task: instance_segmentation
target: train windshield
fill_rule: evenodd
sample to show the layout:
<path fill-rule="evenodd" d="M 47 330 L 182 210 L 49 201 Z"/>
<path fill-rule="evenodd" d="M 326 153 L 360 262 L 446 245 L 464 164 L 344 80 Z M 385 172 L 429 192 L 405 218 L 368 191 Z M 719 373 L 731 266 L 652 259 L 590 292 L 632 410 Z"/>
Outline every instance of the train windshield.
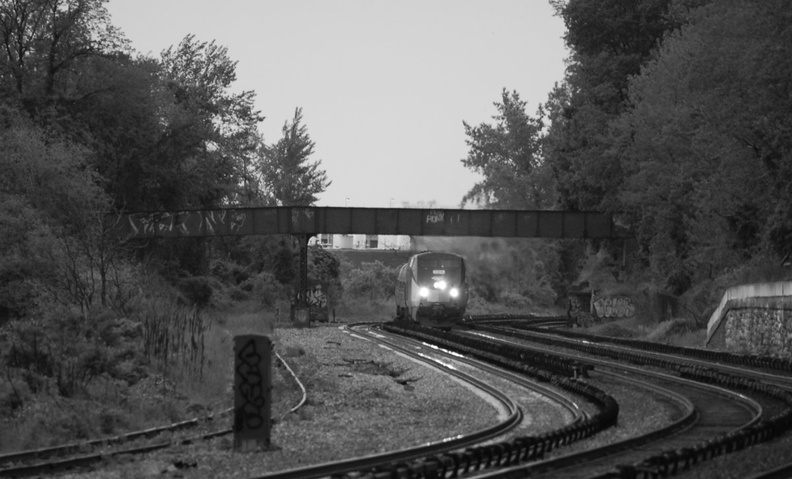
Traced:
<path fill-rule="evenodd" d="M 419 281 L 424 281 L 432 279 L 438 280 L 443 279 L 453 284 L 460 284 L 463 280 L 463 269 L 461 259 L 456 257 L 429 257 L 425 258 L 420 258 L 417 265 Z"/>

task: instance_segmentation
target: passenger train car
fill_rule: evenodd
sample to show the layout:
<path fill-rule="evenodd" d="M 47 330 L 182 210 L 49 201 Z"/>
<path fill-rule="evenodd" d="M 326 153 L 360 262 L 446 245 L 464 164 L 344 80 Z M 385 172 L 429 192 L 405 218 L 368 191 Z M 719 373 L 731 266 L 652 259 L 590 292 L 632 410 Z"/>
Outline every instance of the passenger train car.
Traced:
<path fill-rule="evenodd" d="M 399 270 L 396 291 L 396 320 L 416 322 L 426 326 L 449 329 L 463 317 L 467 305 L 468 293 L 464 257 L 455 254 L 440 252 L 424 252 L 413 255 Z"/>

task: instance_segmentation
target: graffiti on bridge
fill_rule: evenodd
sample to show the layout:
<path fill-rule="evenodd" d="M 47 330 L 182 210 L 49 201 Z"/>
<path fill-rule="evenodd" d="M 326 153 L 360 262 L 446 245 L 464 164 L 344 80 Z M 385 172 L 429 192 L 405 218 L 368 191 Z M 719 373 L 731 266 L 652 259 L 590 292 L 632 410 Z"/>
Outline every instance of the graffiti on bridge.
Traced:
<path fill-rule="evenodd" d="M 441 210 L 431 210 L 426 216 L 426 223 L 444 223 L 445 212 Z"/>
<path fill-rule="evenodd" d="M 244 226 L 246 219 L 246 213 L 234 210 L 218 210 L 214 211 L 192 211 L 144 213 L 130 214 L 128 218 L 131 236 L 183 235 L 199 234 L 204 233 L 212 235 L 227 232 L 236 233 Z"/>

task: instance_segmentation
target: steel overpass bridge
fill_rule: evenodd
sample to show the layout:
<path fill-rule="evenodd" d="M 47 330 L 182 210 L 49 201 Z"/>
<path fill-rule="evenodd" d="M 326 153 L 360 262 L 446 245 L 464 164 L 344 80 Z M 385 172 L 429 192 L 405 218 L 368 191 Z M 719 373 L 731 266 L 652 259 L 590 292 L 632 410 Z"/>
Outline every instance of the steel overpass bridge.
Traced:
<path fill-rule="evenodd" d="M 311 207 L 256 207 L 252 208 L 228 208 L 203 210 L 159 211 L 129 213 L 107 217 L 108 227 L 117 236 L 124 240 L 158 238 L 261 235 L 292 235 L 300 241 L 300 298 L 307 298 L 307 244 L 310 237 L 320 234 L 351 234 L 472 237 L 622 239 L 627 237 L 623 231 L 617 230 L 610 214 L 595 212 L 565 211 L 495 210 L 383 208 Z"/>

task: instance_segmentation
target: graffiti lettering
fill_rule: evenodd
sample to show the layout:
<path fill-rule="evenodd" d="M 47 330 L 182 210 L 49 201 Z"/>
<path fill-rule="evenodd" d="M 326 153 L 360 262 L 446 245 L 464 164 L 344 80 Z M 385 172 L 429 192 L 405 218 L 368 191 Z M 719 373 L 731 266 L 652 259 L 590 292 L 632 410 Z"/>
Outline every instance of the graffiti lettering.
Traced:
<path fill-rule="evenodd" d="M 238 212 L 233 209 L 230 213 L 231 218 L 230 221 L 230 228 L 232 232 L 238 232 L 243 226 L 245 222 L 246 218 L 246 214 L 242 212 Z"/>
<path fill-rule="evenodd" d="M 300 217 L 303 217 L 309 220 L 312 220 L 314 216 L 314 211 L 311 209 L 298 208 L 294 208 L 292 211 L 292 225 L 296 227 L 300 221 Z"/>
<path fill-rule="evenodd" d="M 215 226 L 224 224 L 227 212 L 225 211 L 216 212 L 214 211 L 210 211 L 203 214 L 202 220 L 205 226 L 207 233 L 215 234 Z"/>
<path fill-rule="evenodd" d="M 438 210 L 430 210 L 426 217 L 426 223 L 442 223 L 444 220 L 444 211 Z"/>
<path fill-rule="evenodd" d="M 600 297 L 595 300 L 593 304 L 596 313 L 599 318 L 630 318 L 634 316 L 635 312 L 635 307 L 629 297 Z"/>
<path fill-rule="evenodd" d="M 315 307 L 327 307 L 327 298 L 324 292 L 319 285 L 318 288 L 307 292 L 307 300 L 309 305 Z"/>
<path fill-rule="evenodd" d="M 242 399 L 241 405 L 237 405 L 235 412 L 235 430 L 239 431 L 246 430 L 255 430 L 267 426 L 264 419 L 268 416 L 266 390 L 268 386 L 264 380 L 261 369 L 261 363 L 262 357 L 257 350 L 255 341 L 251 339 L 238 351 L 236 371 L 239 376 L 238 383 L 238 394 Z"/>
<path fill-rule="evenodd" d="M 188 212 L 178 212 L 174 213 L 166 212 L 157 212 L 155 213 L 136 215 L 130 215 L 128 221 L 134 235 L 143 235 L 147 236 L 166 233 L 171 233 L 175 230 L 180 231 L 184 235 L 189 233 L 185 220 L 190 213 Z"/>
<path fill-rule="evenodd" d="M 147 214 L 132 214 L 127 218 L 132 233 L 129 237 L 142 236 L 151 236 L 166 235 L 176 233 L 180 235 L 203 234 L 202 228 L 205 228 L 205 234 L 241 233 L 246 220 L 246 213 L 235 210 L 224 210 L 220 211 L 182 211 L 173 213 L 167 212 L 159 212 Z M 228 230 L 222 227 L 227 225 Z"/>
<path fill-rule="evenodd" d="M 321 284 L 317 284 L 307 291 L 306 298 L 306 302 L 308 306 L 309 319 L 312 321 L 319 321 L 324 322 L 328 320 L 328 311 L 329 299 Z M 300 304 L 302 297 L 302 293 L 297 292 L 295 298 L 296 299 L 295 304 Z"/>

